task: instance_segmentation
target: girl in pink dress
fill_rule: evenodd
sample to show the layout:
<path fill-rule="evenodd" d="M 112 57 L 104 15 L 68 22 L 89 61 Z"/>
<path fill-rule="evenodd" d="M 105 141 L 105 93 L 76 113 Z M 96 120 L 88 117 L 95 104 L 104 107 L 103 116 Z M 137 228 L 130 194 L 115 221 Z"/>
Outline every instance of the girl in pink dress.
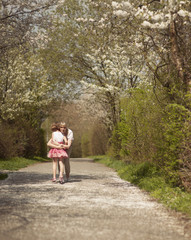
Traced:
<path fill-rule="evenodd" d="M 58 148 L 53 148 L 49 151 L 48 156 L 50 158 L 52 158 L 53 162 L 53 177 L 52 181 L 55 182 L 56 182 L 57 162 L 58 160 L 59 162 L 60 170 L 59 181 L 61 184 L 64 183 L 63 176 L 64 169 L 63 160 L 64 158 L 68 158 L 68 155 L 64 149 L 62 148 L 64 143 L 66 144 L 67 140 L 65 136 L 59 131 L 60 127 L 59 125 L 54 123 L 53 125 L 52 123 L 51 129 L 53 133 L 52 134 L 52 138 L 51 140 L 54 145 L 58 146 Z"/>

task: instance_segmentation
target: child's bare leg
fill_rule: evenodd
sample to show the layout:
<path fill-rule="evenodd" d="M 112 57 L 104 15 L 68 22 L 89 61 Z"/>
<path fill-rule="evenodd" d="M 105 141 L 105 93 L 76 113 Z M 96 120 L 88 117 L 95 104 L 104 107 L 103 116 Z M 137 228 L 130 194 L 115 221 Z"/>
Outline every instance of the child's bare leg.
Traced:
<path fill-rule="evenodd" d="M 59 177 L 63 178 L 64 166 L 63 162 L 63 158 L 59 159 L 60 173 Z"/>
<path fill-rule="evenodd" d="M 53 158 L 53 179 L 57 178 L 56 177 L 57 163 L 57 158 Z"/>

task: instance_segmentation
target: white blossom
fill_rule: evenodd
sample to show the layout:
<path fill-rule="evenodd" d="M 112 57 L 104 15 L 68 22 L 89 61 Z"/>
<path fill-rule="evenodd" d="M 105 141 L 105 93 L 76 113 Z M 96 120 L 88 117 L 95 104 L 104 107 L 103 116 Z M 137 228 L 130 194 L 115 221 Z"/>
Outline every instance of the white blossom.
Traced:
<path fill-rule="evenodd" d="M 119 7 L 119 3 L 114 1 L 112 1 L 112 7 L 115 8 Z"/>
<path fill-rule="evenodd" d="M 178 11 L 178 15 L 184 17 L 187 15 L 187 12 L 181 9 L 181 10 Z"/>
<path fill-rule="evenodd" d="M 151 27 L 151 23 L 147 21 L 144 21 L 142 24 L 142 26 L 147 27 Z"/>
<path fill-rule="evenodd" d="M 128 13 L 126 11 L 120 10 L 116 10 L 118 11 L 114 11 L 114 15 L 124 17 L 128 16 Z"/>
<path fill-rule="evenodd" d="M 162 19 L 164 19 L 164 15 L 162 14 L 157 14 L 153 16 L 152 19 L 156 21 L 158 21 Z"/>
<path fill-rule="evenodd" d="M 129 3 L 131 2 L 125 1 L 127 2 L 123 2 L 123 6 L 127 8 L 131 8 L 133 6 Z"/>
<path fill-rule="evenodd" d="M 92 18 L 89 18 L 90 23 L 91 22 L 92 22 L 96 21 Z"/>
<path fill-rule="evenodd" d="M 58 0 L 58 4 L 63 4 L 65 1 L 66 0 Z"/>
<path fill-rule="evenodd" d="M 5 70 L 3 75 L 0 75 L 0 92 L 3 96 L 3 102 L 0 102 L 1 112 L 3 119 L 14 119 L 14 117 L 18 115 L 25 110 L 25 108 L 27 105 L 29 110 L 31 107 L 37 106 L 42 107 L 45 103 L 44 107 L 53 99 L 48 95 L 50 86 L 48 85 L 46 71 L 42 67 L 40 59 L 36 56 L 31 56 L 27 58 L 22 56 L 23 55 L 18 54 L 17 58 L 12 58 L 10 53 L 10 59 L 8 59 L 9 63 L 9 70 Z M 4 83 L 5 78 L 8 84 L 8 90 Z"/>

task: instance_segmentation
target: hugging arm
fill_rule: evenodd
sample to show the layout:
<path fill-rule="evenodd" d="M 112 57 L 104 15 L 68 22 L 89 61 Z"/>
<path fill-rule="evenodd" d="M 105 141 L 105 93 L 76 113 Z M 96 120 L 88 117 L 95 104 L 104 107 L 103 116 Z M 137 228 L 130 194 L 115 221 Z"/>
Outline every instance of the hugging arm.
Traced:
<path fill-rule="evenodd" d="M 67 145 L 65 144 L 63 145 L 64 149 L 69 149 L 72 143 L 72 140 L 68 139 L 68 144 Z"/>
<path fill-rule="evenodd" d="M 48 141 L 47 145 L 48 147 L 53 148 L 62 149 L 63 148 L 63 144 L 60 144 L 52 140 L 52 138 Z"/>

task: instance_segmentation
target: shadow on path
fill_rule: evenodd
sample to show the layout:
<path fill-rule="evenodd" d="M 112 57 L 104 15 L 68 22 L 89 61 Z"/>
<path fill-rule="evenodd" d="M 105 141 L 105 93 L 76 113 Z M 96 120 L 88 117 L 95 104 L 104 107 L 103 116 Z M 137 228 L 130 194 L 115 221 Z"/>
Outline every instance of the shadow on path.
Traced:
<path fill-rule="evenodd" d="M 72 158 L 71 157 L 70 162 L 79 162 L 88 163 L 86 162 L 94 163 L 94 160 L 89 158 L 90 159 L 76 158 Z"/>
<path fill-rule="evenodd" d="M 9 173 L 9 177 L 4 181 L 2 181 L 1 180 L 0 185 L 5 185 L 3 184 L 10 185 L 16 185 L 35 184 L 39 184 L 44 182 L 51 181 L 52 177 L 52 174 L 45 173 L 29 172 L 12 172 L 14 173 Z M 70 180 L 68 183 L 76 182 L 80 182 L 84 180 L 93 180 L 100 179 L 100 176 L 92 175 L 71 175 Z"/>

